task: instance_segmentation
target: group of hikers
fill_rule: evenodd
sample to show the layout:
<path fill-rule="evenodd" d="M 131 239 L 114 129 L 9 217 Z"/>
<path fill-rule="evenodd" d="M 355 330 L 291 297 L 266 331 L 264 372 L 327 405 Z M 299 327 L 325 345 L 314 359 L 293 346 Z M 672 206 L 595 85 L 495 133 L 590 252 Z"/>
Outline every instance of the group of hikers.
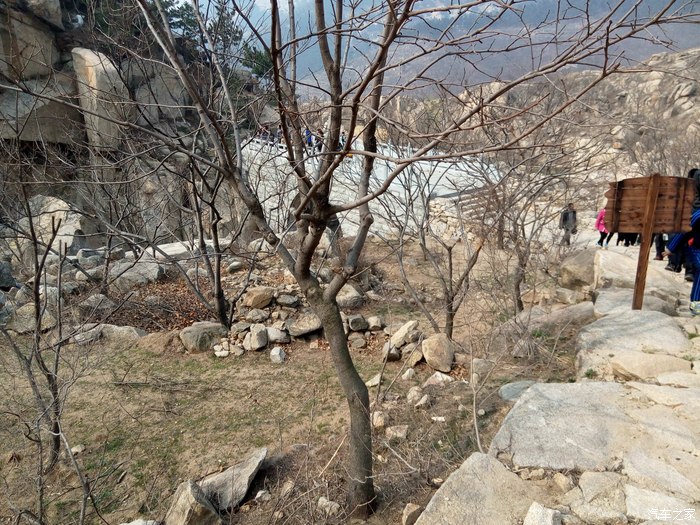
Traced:
<path fill-rule="evenodd" d="M 321 153 L 323 149 L 325 136 L 324 131 L 318 127 L 314 133 L 307 126 L 303 133 L 303 138 L 304 144 L 309 154 L 317 153 Z M 256 138 L 275 146 L 280 145 L 284 145 L 284 137 L 281 125 L 280 124 L 275 132 L 270 131 L 269 127 L 265 125 L 260 128 L 257 134 Z M 339 136 L 339 147 L 342 148 L 345 146 L 347 138 L 344 129 Z"/>
<path fill-rule="evenodd" d="M 668 257 L 668 263 L 664 270 L 680 272 L 685 268 L 685 280 L 693 282 L 690 295 L 690 311 L 693 316 L 700 315 L 700 168 L 692 168 L 686 175 L 694 180 L 695 192 L 690 223 L 690 231 L 667 234 L 655 233 L 654 238 L 656 253 L 654 260 L 661 261 Z M 560 244 L 569 246 L 571 242 L 571 236 L 577 234 L 577 217 L 573 202 L 560 212 L 559 228 L 564 231 Z M 603 249 L 607 248 L 614 232 L 608 230 L 605 223 L 605 210 L 603 207 L 597 214 L 595 225 L 595 229 L 600 233 L 600 237 L 596 244 Z M 625 247 L 640 243 L 640 235 L 636 233 L 628 233 L 618 232 L 617 245 L 624 241 Z"/>

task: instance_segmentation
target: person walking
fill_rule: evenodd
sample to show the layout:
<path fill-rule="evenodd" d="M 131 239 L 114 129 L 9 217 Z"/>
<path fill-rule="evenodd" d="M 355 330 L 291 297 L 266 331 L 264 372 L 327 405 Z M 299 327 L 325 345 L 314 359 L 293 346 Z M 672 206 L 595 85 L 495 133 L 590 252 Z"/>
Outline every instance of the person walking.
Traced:
<path fill-rule="evenodd" d="M 600 232 L 600 238 L 596 245 L 605 249 L 609 248 L 608 247 L 608 243 L 614 233 L 608 231 L 605 224 L 605 215 L 606 211 L 604 207 L 598 213 L 595 224 L 595 228 Z"/>
<path fill-rule="evenodd" d="M 561 211 L 559 224 L 559 228 L 565 230 L 561 240 L 560 245 L 570 246 L 571 242 L 571 235 L 577 233 L 577 218 L 573 203 L 568 203 L 567 207 Z"/>
<path fill-rule="evenodd" d="M 691 231 L 673 237 L 666 248 L 664 255 L 671 257 L 674 253 L 682 251 L 683 247 L 687 245 L 688 248 L 686 252 L 688 257 L 696 267 L 700 267 L 700 209 L 692 213 L 691 220 Z M 700 316 L 700 272 L 694 272 L 690 296 L 690 311 L 693 316 Z"/>

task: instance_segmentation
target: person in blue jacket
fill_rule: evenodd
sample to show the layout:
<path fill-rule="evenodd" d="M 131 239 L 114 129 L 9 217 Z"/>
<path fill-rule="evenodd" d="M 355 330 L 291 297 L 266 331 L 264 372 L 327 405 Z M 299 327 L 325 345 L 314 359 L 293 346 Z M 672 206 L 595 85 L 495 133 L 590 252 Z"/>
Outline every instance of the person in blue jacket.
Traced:
<path fill-rule="evenodd" d="M 675 236 L 669 243 L 664 254 L 670 256 L 675 252 L 683 249 L 684 246 L 688 245 L 687 254 L 695 268 L 700 268 L 700 209 L 693 211 L 691 218 L 691 231 Z M 700 272 L 697 271 L 693 273 L 693 282 L 690 295 L 690 311 L 693 316 L 700 315 Z"/>

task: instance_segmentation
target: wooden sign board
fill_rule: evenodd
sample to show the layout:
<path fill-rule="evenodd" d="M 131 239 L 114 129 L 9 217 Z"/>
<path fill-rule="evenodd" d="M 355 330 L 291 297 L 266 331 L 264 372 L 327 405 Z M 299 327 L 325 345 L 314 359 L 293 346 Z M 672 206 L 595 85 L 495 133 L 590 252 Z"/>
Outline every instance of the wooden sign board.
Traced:
<path fill-rule="evenodd" d="M 657 173 L 648 177 L 628 179 L 610 184 L 610 189 L 604 194 L 607 198 L 605 221 L 606 228 L 611 232 L 642 233 L 642 238 L 636 274 L 632 309 L 637 310 L 642 309 L 644 289 L 653 233 L 669 233 L 689 231 L 693 201 L 695 197 L 694 180 L 689 178 L 675 177 L 663 177 Z"/>
<path fill-rule="evenodd" d="M 645 209 L 654 176 L 627 179 L 614 183 L 610 183 L 610 188 L 605 194 L 608 200 L 606 206 L 605 225 L 610 232 L 641 233 L 646 224 L 645 217 Z M 653 215 L 652 233 L 671 233 L 689 230 L 693 201 L 695 197 L 694 183 L 693 179 L 680 177 L 663 177 L 659 175 L 655 177 L 658 182 L 658 192 L 656 198 L 656 204 Z"/>

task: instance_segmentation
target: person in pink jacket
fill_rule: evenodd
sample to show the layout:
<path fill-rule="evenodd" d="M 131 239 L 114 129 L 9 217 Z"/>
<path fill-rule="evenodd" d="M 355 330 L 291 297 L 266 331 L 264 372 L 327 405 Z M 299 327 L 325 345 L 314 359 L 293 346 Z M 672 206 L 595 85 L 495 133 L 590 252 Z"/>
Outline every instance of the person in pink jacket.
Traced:
<path fill-rule="evenodd" d="M 595 228 L 600 232 L 600 238 L 596 245 L 603 247 L 607 249 L 609 241 L 613 234 L 612 232 L 609 232 L 605 225 L 605 207 L 598 212 L 595 224 Z"/>

